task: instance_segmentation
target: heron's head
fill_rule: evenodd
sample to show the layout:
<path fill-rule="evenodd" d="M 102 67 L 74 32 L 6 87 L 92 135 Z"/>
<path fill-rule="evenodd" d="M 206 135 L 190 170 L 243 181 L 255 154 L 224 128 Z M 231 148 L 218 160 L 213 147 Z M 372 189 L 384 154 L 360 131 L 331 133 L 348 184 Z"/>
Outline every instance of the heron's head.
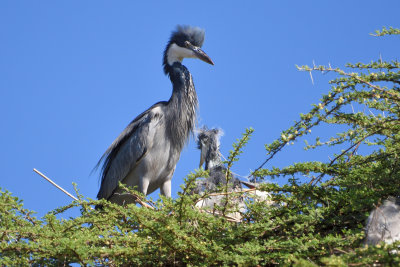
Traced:
<path fill-rule="evenodd" d="M 197 58 L 207 63 L 214 65 L 213 61 L 210 58 L 205 52 L 200 49 L 204 41 L 205 31 L 197 27 L 186 26 L 182 26 L 178 25 L 176 30 L 172 34 L 164 52 L 163 63 L 164 71 L 167 75 L 168 71 L 168 67 L 171 66 L 175 62 L 181 62 L 185 58 Z"/>
<path fill-rule="evenodd" d="M 210 130 L 205 127 L 198 130 L 197 141 L 198 148 L 201 152 L 199 168 L 206 162 L 205 168 L 206 170 L 211 168 L 221 163 L 221 155 L 219 150 L 220 144 L 219 138 L 223 135 L 222 130 L 218 129 L 210 129 Z"/>

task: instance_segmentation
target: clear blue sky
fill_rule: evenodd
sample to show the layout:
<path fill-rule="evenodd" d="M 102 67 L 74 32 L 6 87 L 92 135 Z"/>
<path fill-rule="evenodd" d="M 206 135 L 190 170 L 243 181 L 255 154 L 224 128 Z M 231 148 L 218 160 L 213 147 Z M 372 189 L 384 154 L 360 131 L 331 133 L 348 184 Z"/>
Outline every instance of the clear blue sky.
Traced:
<path fill-rule="evenodd" d="M 298 114 L 307 112 L 329 88 L 328 81 L 333 75 L 314 75 L 314 86 L 308 74 L 296 71 L 295 64 L 331 64 L 336 67 L 349 62 L 368 62 L 381 56 L 385 59 L 398 59 L 399 47 L 398 37 L 382 39 L 370 36 L 371 32 L 384 26 L 399 26 L 400 1 L 321 1 L 90 1 L 22 1 L 2 0 L 0 4 L 0 103 L 1 121 L 0 142 L 2 151 L 0 155 L 1 169 L 0 185 L 25 201 L 25 207 L 37 211 L 39 216 L 55 208 L 69 203 L 70 199 L 34 173 L 33 168 L 39 169 L 69 191 L 73 191 L 72 182 L 77 183 L 81 193 L 86 197 L 95 198 L 99 187 L 97 173 L 89 174 L 105 150 L 131 120 L 154 103 L 169 98 L 171 93 L 171 81 L 163 74 L 161 65 L 162 53 L 172 31 L 178 23 L 199 26 L 207 30 L 203 49 L 216 62 L 214 67 L 198 60 L 186 59 L 183 63 L 192 73 L 200 102 L 199 125 L 222 128 L 225 133 L 220 146 L 225 157 L 233 142 L 250 126 L 256 130 L 234 171 L 244 176 L 259 166 L 265 158 L 264 144 L 271 142 L 295 120 L 299 118 Z M 192 139 L 181 155 L 173 180 L 172 193 L 175 197 L 185 174 L 198 167 L 199 153 Z M 311 159 L 328 160 L 327 154 L 302 152 L 302 143 L 298 143 L 277 157 L 273 163 L 279 167 L 296 161 Z M 158 191 L 151 197 L 157 197 Z"/>

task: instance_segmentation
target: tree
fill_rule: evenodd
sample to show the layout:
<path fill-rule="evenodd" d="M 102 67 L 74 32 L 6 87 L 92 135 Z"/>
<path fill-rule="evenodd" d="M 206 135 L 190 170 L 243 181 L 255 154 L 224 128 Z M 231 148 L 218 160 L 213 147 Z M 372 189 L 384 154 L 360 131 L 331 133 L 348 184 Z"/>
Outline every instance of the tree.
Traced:
<path fill-rule="evenodd" d="M 201 212 L 192 206 L 200 196 L 188 194 L 196 178 L 207 175 L 202 169 L 188 175 L 177 200 L 162 198 L 155 202 L 141 197 L 150 207 L 130 205 L 126 208 L 103 201 L 85 199 L 81 196 L 69 205 L 48 213 L 42 220 L 32 216 L 33 212 L 23 208 L 22 202 L 6 191 L 0 191 L 0 265 L 67 265 L 73 263 L 88 265 L 267 265 L 283 264 L 303 266 L 318 265 L 356 266 L 377 264 L 400 265 L 400 256 L 392 252 L 400 243 L 370 247 L 362 246 L 365 220 L 372 208 L 390 196 L 400 196 L 400 64 L 397 60 L 387 61 L 379 60 L 365 64 L 361 63 L 349 64 L 342 69 L 329 66 L 300 66 L 299 70 L 313 73 L 318 72 L 329 73 L 335 76 L 330 82 L 330 88 L 308 114 L 301 114 L 299 120 L 290 128 L 282 132 L 279 138 L 266 146 L 267 153 L 266 162 L 252 173 L 255 180 L 261 181 L 266 177 L 287 179 L 287 183 L 281 186 L 273 183 L 262 184 L 262 189 L 271 193 L 276 205 L 272 207 L 261 202 L 249 202 L 241 223 L 230 222 L 225 216 L 215 216 Z M 345 130 L 324 139 L 319 137 L 305 147 L 307 151 L 326 146 L 337 150 L 329 162 L 299 162 L 283 168 L 264 168 L 265 164 L 275 157 L 287 144 L 291 144 L 309 134 L 313 128 L 338 126 Z M 231 166 L 237 160 L 252 131 L 248 129 L 241 139 L 234 145 L 227 162 L 229 179 Z M 73 207 L 81 207 L 81 216 L 67 220 L 59 220 L 55 216 Z M 399 35 L 400 29 L 386 28 L 376 32 L 374 36 Z M 222 215 L 235 208 L 228 203 L 220 208 Z M 105 209 L 98 211 L 90 207 L 101 203 Z"/>

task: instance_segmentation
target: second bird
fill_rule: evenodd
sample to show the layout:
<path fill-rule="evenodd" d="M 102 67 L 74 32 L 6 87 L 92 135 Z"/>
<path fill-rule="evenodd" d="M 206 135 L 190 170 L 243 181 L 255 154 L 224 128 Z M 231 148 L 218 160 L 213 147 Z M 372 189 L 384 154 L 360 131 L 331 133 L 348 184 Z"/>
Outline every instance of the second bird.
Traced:
<path fill-rule="evenodd" d="M 204 40 L 205 31 L 197 27 L 179 26 L 172 34 L 164 52 L 163 61 L 164 73 L 169 76 L 172 83 L 173 91 L 169 100 L 156 103 L 134 119 L 114 141 L 100 159 L 98 165 L 103 163 L 101 175 L 101 186 L 97 196 L 98 199 L 106 199 L 118 204 L 126 204 L 134 202 L 135 198 L 130 194 L 125 193 L 118 185 L 119 181 L 130 187 L 135 187 L 142 193 L 147 195 L 159 188 L 162 195 L 171 197 L 171 180 L 182 150 L 194 128 L 196 120 L 196 112 L 198 103 L 197 96 L 191 75 L 187 68 L 181 64 L 183 58 L 196 58 L 213 65 L 212 60 L 200 49 Z"/>

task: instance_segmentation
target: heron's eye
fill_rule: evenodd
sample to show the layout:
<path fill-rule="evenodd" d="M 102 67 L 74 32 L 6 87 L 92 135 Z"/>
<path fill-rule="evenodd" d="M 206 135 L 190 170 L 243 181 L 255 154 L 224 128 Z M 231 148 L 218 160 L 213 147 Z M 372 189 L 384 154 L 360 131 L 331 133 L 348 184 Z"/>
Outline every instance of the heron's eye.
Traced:
<path fill-rule="evenodd" d="M 192 44 L 188 41 L 185 41 L 184 44 L 186 48 L 189 48 L 191 45 Z"/>

